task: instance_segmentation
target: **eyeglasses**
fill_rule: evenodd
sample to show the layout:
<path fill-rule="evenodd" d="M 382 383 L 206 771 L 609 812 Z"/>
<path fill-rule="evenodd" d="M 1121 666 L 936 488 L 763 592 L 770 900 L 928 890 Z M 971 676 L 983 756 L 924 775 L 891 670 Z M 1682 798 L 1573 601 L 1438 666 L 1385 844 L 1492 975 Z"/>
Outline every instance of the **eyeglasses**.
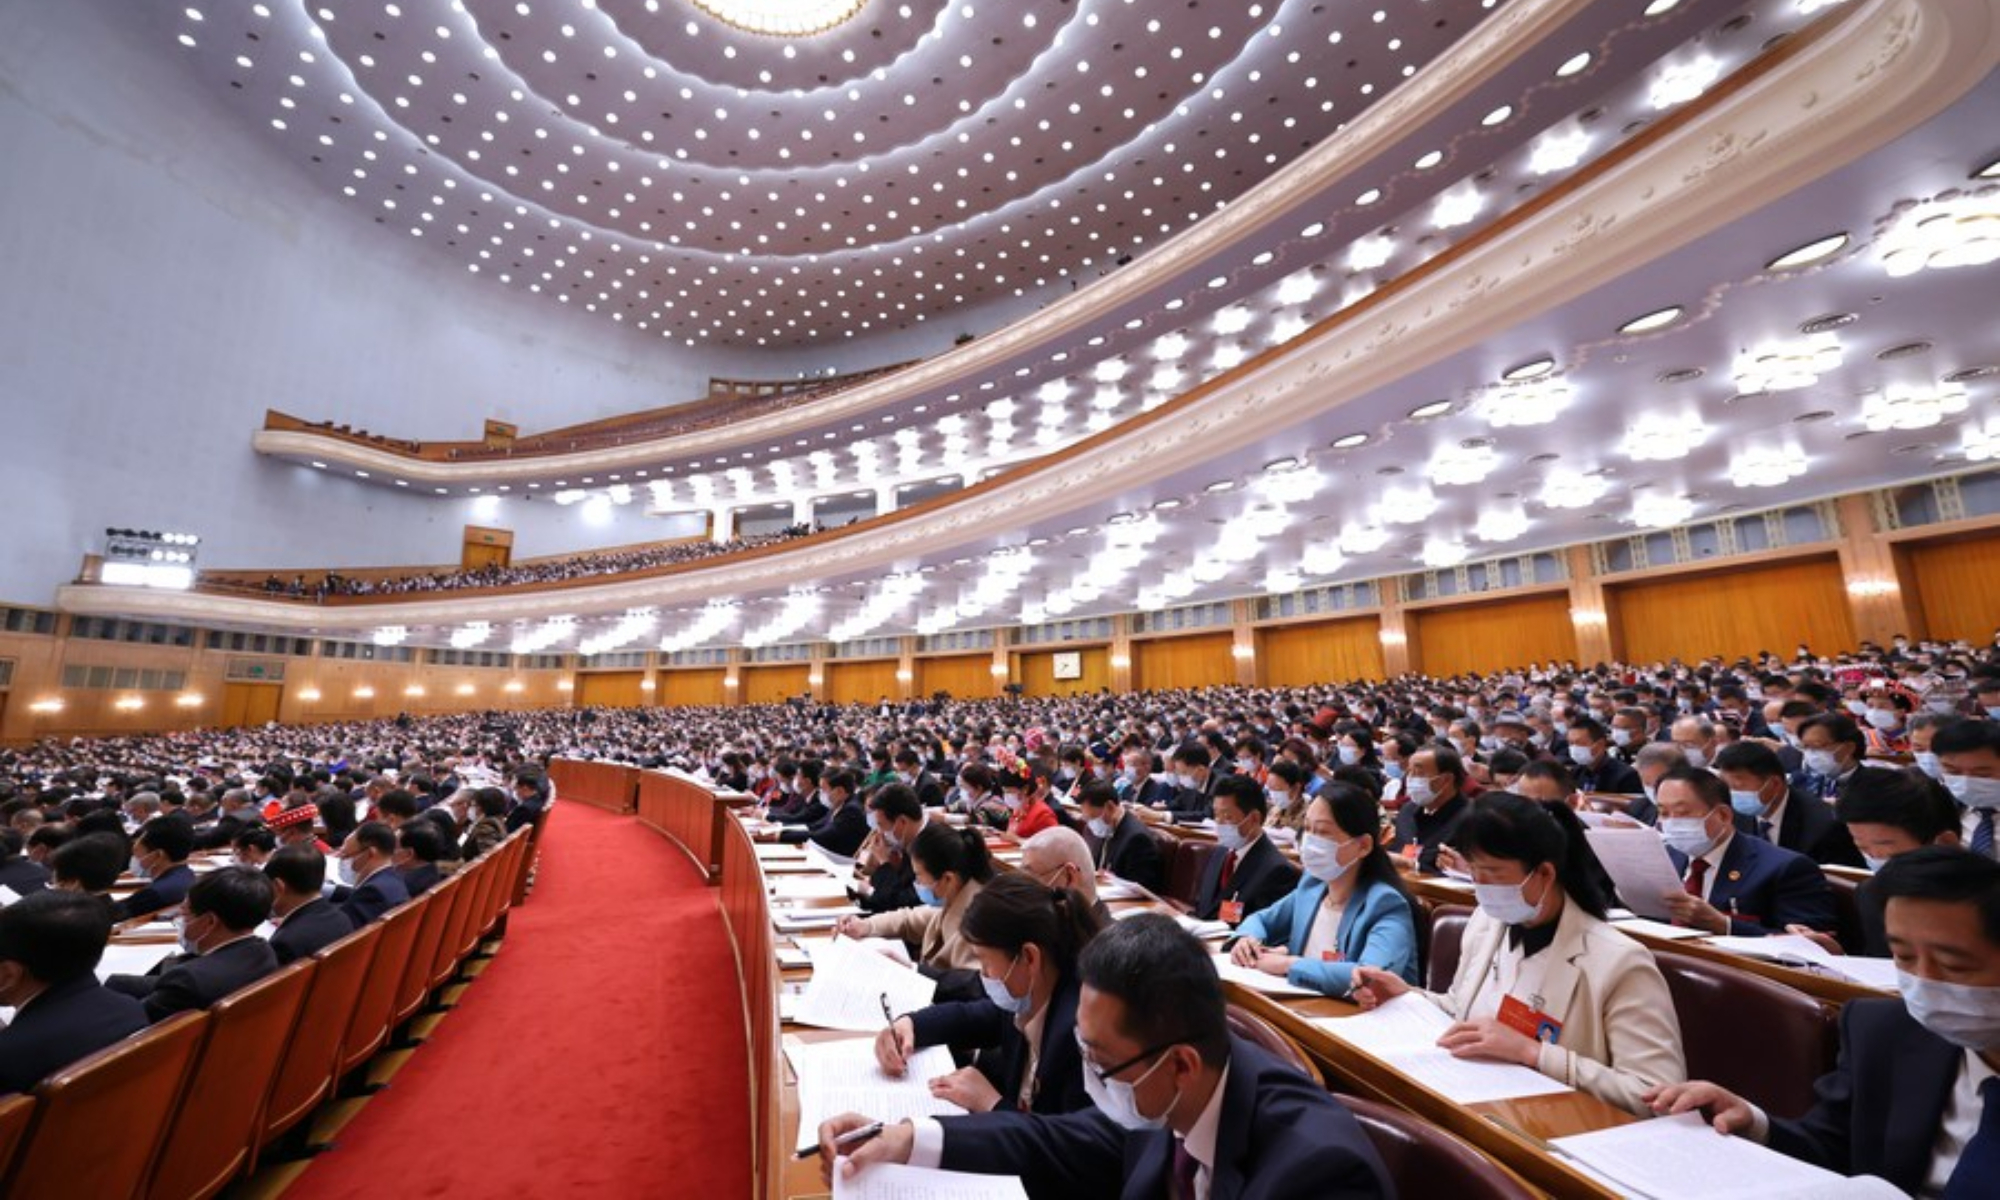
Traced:
<path fill-rule="evenodd" d="M 1115 1076 L 1145 1060 L 1159 1055 L 1183 1043 L 1181 1039 L 1176 1039 L 1152 1046 L 1116 1065 L 1108 1068 L 1101 1068 L 1096 1065 L 1080 1035 L 1078 1040 L 1079 1054 L 1084 1068 L 1094 1074 L 1101 1083 L 1108 1083 Z"/>

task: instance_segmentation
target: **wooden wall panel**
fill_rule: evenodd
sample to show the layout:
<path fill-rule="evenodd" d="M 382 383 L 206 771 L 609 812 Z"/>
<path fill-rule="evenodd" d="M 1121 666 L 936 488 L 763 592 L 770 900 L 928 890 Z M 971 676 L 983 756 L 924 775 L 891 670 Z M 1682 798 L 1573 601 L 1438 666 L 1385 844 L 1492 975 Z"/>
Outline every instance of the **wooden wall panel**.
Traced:
<path fill-rule="evenodd" d="M 989 652 L 918 659 L 915 663 L 915 694 L 926 699 L 941 690 L 958 699 L 989 697 L 997 693 L 997 684 L 992 672 L 993 659 Z"/>
<path fill-rule="evenodd" d="M 809 691 L 810 668 L 806 663 L 742 668 L 740 694 L 746 704 L 779 703 Z"/>
<path fill-rule="evenodd" d="M 1195 688 L 1235 684 L 1236 669 L 1232 652 L 1233 634 L 1224 632 L 1138 641 L 1132 644 L 1132 686 L 1135 690 Z"/>
<path fill-rule="evenodd" d="M 1069 695 L 1093 693 L 1112 686 L 1108 647 L 1076 649 L 1081 656 L 1081 679 L 1057 681 L 1054 677 L 1053 651 L 1013 654 L 1013 680 L 1022 684 L 1026 695 Z"/>
<path fill-rule="evenodd" d="M 283 690 L 282 685 L 254 683 L 224 683 L 217 721 L 222 727 L 258 726 L 279 720 Z"/>
<path fill-rule="evenodd" d="M 641 686 L 644 676 L 644 671 L 623 672 L 593 672 L 579 673 L 576 678 L 575 701 L 579 707 L 635 707 L 645 703 L 646 695 Z"/>
<path fill-rule="evenodd" d="M 1913 619 L 1921 620 L 1922 628 L 1905 631 L 1913 635 L 1941 639 L 1964 639 L 1975 645 L 1985 645 L 2000 624 L 2000 533 L 1988 533 L 1981 537 L 1961 540 L 1911 543 L 1898 549 L 1906 588 L 1916 594 L 1906 596 Z"/>
<path fill-rule="evenodd" d="M 714 707 L 726 704 L 725 668 L 693 670 L 663 670 L 658 673 L 659 689 L 656 693 L 662 705 L 680 707 Z"/>
<path fill-rule="evenodd" d="M 1260 687 L 1286 687 L 1385 678 L 1379 618 L 1367 617 L 1266 628 L 1258 632 L 1258 676 Z"/>
<path fill-rule="evenodd" d="M 826 664 L 824 695 L 835 704 L 863 703 L 872 705 L 885 696 L 894 701 L 900 698 L 900 684 L 896 677 L 899 661 L 891 659 L 859 662 L 834 662 Z"/>
<path fill-rule="evenodd" d="M 1801 641 L 1825 653 L 1853 648 L 1856 636 L 1838 560 L 1830 555 L 1621 584 L 1605 583 L 1614 654 L 1625 661 L 1642 664 L 1678 657 L 1687 662 L 1713 655 L 1733 657 L 1767 649 L 1787 657 Z"/>
<path fill-rule="evenodd" d="M 1434 676 L 1445 676 L 1575 658 L 1576 646 L 1567 592 L 1409 611 L 1413 669 Z"/>

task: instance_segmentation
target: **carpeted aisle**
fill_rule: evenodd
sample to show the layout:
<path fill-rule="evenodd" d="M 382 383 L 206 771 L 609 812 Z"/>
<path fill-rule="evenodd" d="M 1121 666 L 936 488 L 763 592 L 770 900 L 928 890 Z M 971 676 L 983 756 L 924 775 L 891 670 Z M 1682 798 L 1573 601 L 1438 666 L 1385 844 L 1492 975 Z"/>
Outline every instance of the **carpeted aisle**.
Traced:
<path fill-rule="evenodd" d="M 679 847 L 629 818 L 569 803 L 551 812 L 533 898 L 512 912 L 503 947 L 435 1033 L 288 1191 L 287 1198 L 597 1196 L 738 1198 L 751 1192 L 747 1053 L 734 961 L 714 890 L 704 886 Z"/>

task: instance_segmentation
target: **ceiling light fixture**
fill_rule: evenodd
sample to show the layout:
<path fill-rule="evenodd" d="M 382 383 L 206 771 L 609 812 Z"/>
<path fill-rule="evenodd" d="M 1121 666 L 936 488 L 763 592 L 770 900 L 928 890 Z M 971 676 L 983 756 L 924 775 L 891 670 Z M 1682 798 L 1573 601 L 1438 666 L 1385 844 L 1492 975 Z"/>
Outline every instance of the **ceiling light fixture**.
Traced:
<path fill-rule="evenodd" d="M 1846 247 L 1850 239 L 1846 232 L 1838 232 L 1804 244 L 1769 261 L 1766 265 L 1766 270 L 1778 271 L 1795 269 L 1817 263 L 1830 257 Z"/>
<path fill-rule="evenodd" d="M 1630 320 L 1618 327 L 1618 333 L 1627 335 L 1651 332 L 1676 323 L 1681 319 L 1684 311 L 1680 306 L 1669 306 Z"/>
<path fill-rule="evenodd" d="M 1876 243 L 1883 267 L 1891 277 L 1904 277 L 1923 270 L 1986 265 L 2000 259 L 2000 188 L 1989 188 L 1975 193 L 1926 201 L 1901 210 Z"/>
<path fill-rule="evenodd" d="M 1451 411 L 1453 407 L 1453 401 L 1446 399 L 1428 403 L 1410 411 L 1407 416 L 1412 420 L 1427 420 L 1441 416 Z"/>
<path fill-rule="evenodd" d="M 1740 352 L 1731 371 L 1739 394 L 1754 395 L 1809 387 L 1824 375 L 1839 368 L 1843 359 L 1843 349 L 1838 339 L 1831 333 L 1820 333 L 1793 342 L 1772 342 Z"/>
<path fill-rule="evenodd" d="M 1933 387 L 1924 385 L 1892 384 L 1883 391 L 1865 397 L 1863 403 L 1863 424 L 1870 431 L 1929 429 L 1939 424 L 1947 417 L 1965 412 L 1969 406 L 1969 395 L 1961 385 L 1949 384 Z"/>
<path fill-rule="evenodd" d="M 1629 427 L 1619 448 L 1621 454 L 1633 461 L 1673 461 L 1683 458 L 1706 441 L 1709 430 L 1697 417 L 1686 417 L 1655 412 L 1642 415 Z"/>
<path fill-rule="evenodd" d="M 1433 570 L 1454 567 L 1461 564 L 1469 557 L 1469 551 L 1462 541 L 1433 537 L 1426 541 L 1421 553 L 1421 560 L 1424 566 Z"/>
<path fill-rule="evenodd" d="M 1670 528 L 1684 523 L 1693 515 L 1694 503 L 1684 497 L 1665 493 L 1643 493 L 1635 497 L 1628 519 L 1631 524 L 1643 528 Z"/>
<path fill-rule="evenodd" d="M 1802 450 L 1788 446 L 1751 447 L 1739 453 L 1730 464 L 1730 478 L 1733 485 L 1742 488 L 1779 486 L 1804 474 L 1808 468 L 1808 462 Z"/>
<path fill-rule="evenodd" d="M 1490 445 L 1475 442 L 1471 444 L 1449 444 L 1440 448 L 1430 461 L 1426 473 L 1432 483 L 1439 486 L 1462 486 L 1481 483 L 1498 467 L 1497 454 Z"/>
<path fill-rule="evenodd" d="M 1488 389 L 1475 403 L 1480 415 L 1492 428 L 1531 427 L 1549 424 L 1566 409 L 1574 396 L 1574 387 L 1566 380 L 1558 375 Z"/>
<path fill-rule="evenodd" d="M 694 0 L 695 7 L 713 18 L 742 31 L 779 37 L 804 37 L 824 33 L 853 18 L 864 6 L 866 0 Z"/>
<path fill-rule="evenodd" d="M 1493 543 L 1512 541 L 1526 533 L 1530 522 L 1525 510 L 1518 506 L 1484 510 L 1472 531 L 1474 537 L 1484 542 Z"/>

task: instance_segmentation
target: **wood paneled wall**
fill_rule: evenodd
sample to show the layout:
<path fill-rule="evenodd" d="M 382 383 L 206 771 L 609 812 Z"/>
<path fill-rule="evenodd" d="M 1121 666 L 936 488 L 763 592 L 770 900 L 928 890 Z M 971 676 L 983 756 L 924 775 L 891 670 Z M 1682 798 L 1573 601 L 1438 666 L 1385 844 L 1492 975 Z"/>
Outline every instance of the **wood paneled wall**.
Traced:
<path fill-rule="evenodd" d="M 836 704 L 861 703 L 873 704 L 885 696 L 893 701 L 900 698 L 900 685 L 896 677 L 899 661 L 891 659 L 856 662 L 831 662 L 825 666 L 825 686 L 821 689 L 827 699 Z"/>
<path fill-rule="evenodd" d="M 1407 616 L 1414 670 L 1436 676 L 1489 671 L 1531 663 L 1575 658 L 1576 648 L 1567 592 L 1412 611 Z"/>
<path fill-rule="evenodd" d="M 635 707 L 646 703 L 648 698 L 641 685 L 644 678 L 644 671 L 581 672 L 576 676 L 575 701 L 579 707 Z"/>
<path fill-rule="evenodd" d="M 1138 641 L 1132 644 L 1132 688 L 1137 689 L 1163 689 L 1194 688 L 1233 684 L 1237 675 L 1232 654 L 1233 634 L 1224 632 Z"/>
<path fill-rule="evenodd" d="M 1855 637 L 1852 617 L 1838 560 L 1830 555 L 1618 584 L 1606 583 L 1606 594 L 1614 654 L 1627 662 L 1646 663 L 1677 657 L 1689 661 L 1717 654 L 1732 657 L 1768 650 L 1787 656 L 1801 641 L 1825 652 L 1853 647 Z"/>
<path fill-rule="evenodd" d="M 1053 650 L 1012 654 L 1012 678 L 1022 684 L 1026 695 L 1068 695 L 1092 693 L 1111 687 L 1111 672 L 1108 647 L 1075 649 L 1081 655 L 1081 679 L 1058 681 L 1054 678 Z"/>
<path fill-rule="evenodd" d="M 1982 536 L 1955 540 L 1913 542 L 1897 548 L 1900 570 L 1912 614 L 1920 616 L 1922 628 L 1905 631 L 1912 635 L 1943 639 L 1963 638 L 1977 645 L 1985 644 L 2000 624 L 2000 534 L 1988 533 Z"/>
<path fill-rule="evenodd" d="M 747 704 L 778 703 L 810 691 L 810 667 L 805 663 L 742 668 L 740 672 L 742 701 Z"/>
<path fill-rule="evenodd" d="M 1257 637 L 1258 684 L 1268 687 L 1299 686 L 1359 679 L 1382 679 L 1385 675 L 1379 621 L 1375 616 L 1274 627 L 1259 630 Z"/>
<path fill-rule="evenodd" d="M 942 690 L 959 699 L 991 697 L 997 693 L 998 684 L 992 672 L 993 658 L 988 652 L 917 659 L 915 663 L 915 694 L 926 699 Z"/>
<path fill-rule="evenodd" d="M 726 704 L 726 668 L 710 669 L 685 669 L 663 670 L 657 673 L 658 687 L 656 695 L 663 706 L 686 707 L 716 707 Z"/>

